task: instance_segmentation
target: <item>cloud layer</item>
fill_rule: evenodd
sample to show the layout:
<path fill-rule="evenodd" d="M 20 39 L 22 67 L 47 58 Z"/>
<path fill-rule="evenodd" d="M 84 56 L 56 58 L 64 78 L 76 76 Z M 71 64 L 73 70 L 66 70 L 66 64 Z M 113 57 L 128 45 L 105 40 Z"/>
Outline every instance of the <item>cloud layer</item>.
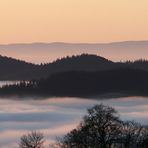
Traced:
<path fill-rule="evenodd" d="M 96 104 L 103 103 L 114 107 L 118 110 L 121 115 L 121 118 L 128 120 L 134 119 L 144 124 L 148 124 L 148 99 L 140 97 L 132 97 L 128 98 L 123 98 L 111 99 L 107 100 L 103 99 L 102 101 L 98 100 L 91 99 L 69 98 L 52 98 L 41 100 L 34 100 L 30 98 L 30 100 L 10 100 L 2 98 L 0 100 L 0 140 L 1 148 L 6 148 L 10 147 L 14 148 L 18 146 L 19 138 L 24 134 L 30 131 L 35 130 L 43 132 L 47 140 L 46 144 L 52 143 L 57 136 L 61 136 L 65 134 L 71 130 L 76 127 L 86 113 L 86 109 Z"/>

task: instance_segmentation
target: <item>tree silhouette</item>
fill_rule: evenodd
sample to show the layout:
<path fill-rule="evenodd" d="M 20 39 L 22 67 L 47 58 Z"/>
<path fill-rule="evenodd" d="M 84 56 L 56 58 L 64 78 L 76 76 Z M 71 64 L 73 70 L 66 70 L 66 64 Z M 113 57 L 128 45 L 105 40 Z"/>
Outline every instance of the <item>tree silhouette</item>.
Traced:
<path fill-rule="evenodd" d="M 19 147 L 22 148 L 44 148 L 43 143 L 44 145 L 44 135 L 42 133 L 38 132 L 34 131 L 36 132 L 32 132 L 26 135 L 24 135 L 20 138 L 20 142 Z"/>
<path fill-rule="evenodd" d="M 121 128 L 122 133 L 122 137 L 121 137 L 123 145 L 124 145 L 124 148 L 130 148 L 134 147 L 136 148 L 138 145 L 142 137 L 140 136 L 143 136 L 142 133 L 144 129 L 140 124 L 133 121 L 125 121 L 127 122 L 123 122 L 122 125 L 122 130 Z"/>
<path fill-rule="evenodd" d="M 114 108 L 100 104 L 101 105 L 96 105 L 89 109 L 88 108 L 87 114 L 83 119 L 82 121 L 76 129 L 74 129 L 63 137 L 64 138 L 58 138 L 56 143 L 53 144 L 48 147 L 53 148 L 148 148 L 148 128 L 134 121 L 123 121 L 119 119 L 119 117 L 118 113 Z M 19 143 L 20 148 L 43 148 L 44 141 L 44 137 L 42 133 L 32 132 L 27 135 L 23 135 L 20 140 L 20 145 Z"/>
<path fill-rule="evenodd" d="M 75 148 L 84 148 L 88 147 L 93 148 L 110 148 L 115 141 L 116 141 L 120 134 L 120 122 L 117 111 L 111 107 L 100 104 L 101 105 L 96 105 L 90 109 L 88 109 L 88 114 L 86 115 L 81 123 L 78 128 L 73 130 L 69 133 L 60 141 L 59 140 L 59 145 L 64 148 L 74 147 Z"/>
<path fill-rule="evenodd" d="M 139 147 L 137 148 L 148 148 L 148 127 L 146 127 L 148 126 L 144 127 L 141 133 L 138 144 Z"/>

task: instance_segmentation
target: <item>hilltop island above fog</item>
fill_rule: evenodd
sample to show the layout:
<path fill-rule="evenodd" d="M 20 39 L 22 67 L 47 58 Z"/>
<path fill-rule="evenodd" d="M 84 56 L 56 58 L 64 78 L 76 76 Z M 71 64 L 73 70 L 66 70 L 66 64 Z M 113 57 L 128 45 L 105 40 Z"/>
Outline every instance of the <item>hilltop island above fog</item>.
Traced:
<path fill-rule="evenodd" d="M 6 86 L 0 89 L 0 95 L 36 95 L 59 96 L 64 96 L 83 97 L 100 95 L 108 93 L 118 93 L 130 95 L 148 95 L 148 61 L 142 60 L 131 62 L 130 61 L 122 63 L 123 62 L 113 62 L 102 57 L 94 55 L 83 54 L 77 56 L 67 57 L 59 59 L 54 62 L 40 65 L 36 65 L 32 64 L 10 58 L 0 56 L 0 67 L 1 67 L 7 64 L 7 68 L 4 68 L 6 73 L 0 74 L 0 79 L 14 80 L 18 78 L 17 80 L 28 80 L 23 82 L 19 84 L 14 85 Z"/>

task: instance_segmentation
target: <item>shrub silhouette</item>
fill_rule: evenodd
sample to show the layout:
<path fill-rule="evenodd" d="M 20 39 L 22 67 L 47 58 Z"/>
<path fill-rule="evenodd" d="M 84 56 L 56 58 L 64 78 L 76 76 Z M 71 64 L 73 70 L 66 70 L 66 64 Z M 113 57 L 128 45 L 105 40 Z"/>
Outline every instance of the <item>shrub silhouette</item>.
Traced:
<path fill-rule="evenodd" d="M 116 141 L 120 134 L 120 127 L 121 122 L 120 122 L 118 114 L 116 110 L 111 107 L 100 104 L 101 105 L 96 105 L 92 108 L 88 109 L 88 113 L 85 117 L 84 115 L 83 121 L 80 124 L 78 128 L 73 130 L 69 133 L 58 143 L 61 147 L 66 148 L 70 147 L 79 148 L 84 148 L 88 147 L 93 148 L 104 148 L 111 147 L 112 143 L 115 141 Z"/>
<path fill-rule="evenodd" d="M 54 148 L 144 148 L 148 147 L 148 132 L 147 128 L 133 121 L 121 121 L 117 112 L 114 108 L 100 104 L 101 105 L 96 105 L 88 110 L 88 114 L 83 118 L 83 120 L 78 127 L 70 132 L 62 138 L 61 138 L 57 140 L 56 144 L 53 145 Z"/>
<path fill-rule="evenodd" d="M 44 145 L 44 135 L 42 133 L 34 131 L 35 132 L 32 132 L 26 135 L 24 135 L 20 138 L 20 142 L 19 147 L 22 148 L 44 148 L 43 143 Z"/>

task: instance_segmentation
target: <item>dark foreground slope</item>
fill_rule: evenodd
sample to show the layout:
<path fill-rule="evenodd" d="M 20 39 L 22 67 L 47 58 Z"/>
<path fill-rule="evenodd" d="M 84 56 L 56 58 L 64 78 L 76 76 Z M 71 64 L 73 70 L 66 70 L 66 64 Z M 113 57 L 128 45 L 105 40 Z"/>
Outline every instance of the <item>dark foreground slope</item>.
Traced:
<path fill-rule="evenodd" d="M 0 94 L 3 95 L 16 95 L 20 94 L 29 95 L 37 95 L 58 96 L 66 96 L 83 97 L 92 96 L 109 93 L 119 93 L 133 95 L 148 95 L 148 73 L 147 71 L 131 69 L 127 68 L 120 68 L 122 69 L 118 69 L 103 71 L 93 72 L 77 71 L 65 72 L 53 74 L 46 79 L 42 79 L 37 81 L 30 81 L 29 83 L 25 83 L 25 82 L 17 85 L 7 86 L 4 87 L 0 89 Z"/>

